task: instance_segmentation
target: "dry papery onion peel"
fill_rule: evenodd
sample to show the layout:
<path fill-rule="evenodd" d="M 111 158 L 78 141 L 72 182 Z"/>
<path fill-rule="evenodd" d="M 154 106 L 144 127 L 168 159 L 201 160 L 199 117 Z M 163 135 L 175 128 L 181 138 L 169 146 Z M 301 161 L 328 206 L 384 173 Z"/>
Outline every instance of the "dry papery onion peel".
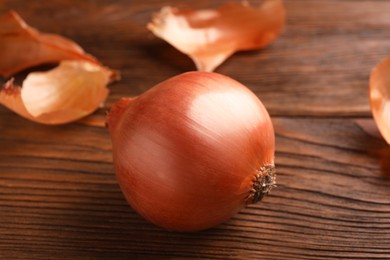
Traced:
<path fill-rule="evenodd" d="M 46 72 L 32 72 L 25 79 L 21 87 L 15 86 L 12 78 L 6 82 L 0 92 L 0 103 L 22 116 L 33 121 L 45 124 L 62 124 L 77 120 L 95 111 L 105 100 L 108 94 L 107 84 L 119 77 L 118 73 L 103 66 L 93 57 L 85 53 L 81 47 L 72 41 L 58 35 L 42 33 L 26 24 L 16 12 L 12 11 L 0 17 L 0 76 L 7 77 L 26 69 L 37 65 L 60 62 L 59 66 Z"/>
<path fill-rule="evenodd" d="M 230 56 L 237 51 L 259 49 L 271 43 L 281 32 L 285 23 L 285 9 L 282 0 L 264 0 L 259 7 L 251 7 L 247 2 L 239 3 L 228 3 L 216 9 L 190 10 L 191 9 L 182 10 L 172 7 L 163 7 L 159 13 L 155 14 L 151 21 L 147 26 L 156 36 L 166 41 L 183 53 L 189 56 L 194 62 L 199 71 L 212 71 L 226 60 Z"/>
<path fill-rule="evenodd" d="M 390 144 L 390 56 L 375 66 L 371 73 L 369 88 L 369 96 L 371 108 L 375 121 L 382 135 L 388 144 Z"/>

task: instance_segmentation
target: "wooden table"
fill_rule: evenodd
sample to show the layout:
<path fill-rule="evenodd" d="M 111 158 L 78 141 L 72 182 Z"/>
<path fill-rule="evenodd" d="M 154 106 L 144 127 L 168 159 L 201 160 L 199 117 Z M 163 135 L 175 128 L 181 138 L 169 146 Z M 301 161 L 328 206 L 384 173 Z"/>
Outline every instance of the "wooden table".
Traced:
<path fill-rule="evenodd" d="M 369 73 L 375 64 L 390 54 L 390 1 L 332 0 L 285 0 L 288 16 L 286 29 L 281 37 L 265 50 L 238 53 L 216 70 L 243 82 L 260 97 L 272 116 L 276 134 L 276 160 L 278 175 L 278 187 L 261 203 L 248 207 L 223 225 L 203 232 L 191 233 L 169 232 L 156 227 L 139 217 L 126 202 L 117 184 L 112 163 L 110 138 L 103 125 L 106 110 L 121 97 L 138 95 L 157 83 L 177 74 L 194 69 L 192 62 L 163 41 L 154 37 L 145 27 L 152 14 L 168 3 L 204 7 L 211 4 L 207 0 L 168 1 L 146 0 L 141 1 L 109 0 L 84 1 L 68 0 L 44 1 L 0 0 L 0 12 L 15 9 L 31 25 L 45 32 L 57 33 L 73 39 L 106 65 L 121 71 L 123 80 L 110 86 L 111 92 L 105 107 L 83 120 L 64 126 L 45 126 L 28 121 L 0 106 L 0 259 L 156 259 L 160 258 L 237 259 L 323 259 L 343 258 L 378 259 L 390 258 L 390 147 L 379 137 L 371 116 L 367 95 Z M 213 6 L 225 1 L 213 1 Z"/>

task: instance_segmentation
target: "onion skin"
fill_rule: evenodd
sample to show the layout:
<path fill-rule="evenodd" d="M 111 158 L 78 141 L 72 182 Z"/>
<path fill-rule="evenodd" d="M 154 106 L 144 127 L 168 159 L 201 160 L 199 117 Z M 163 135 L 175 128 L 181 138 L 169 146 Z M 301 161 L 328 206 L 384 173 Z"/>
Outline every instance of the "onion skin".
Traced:
<path fill-rule="evenodd" d="M 274 131 L 270 117 L 259 99 L 248 89 L 233 79 L 216 73 L 198 72 L 188 72 L 172 78 L 157 85 L 140 96 L 133 98 L 125 98 L 115 104 L 108 116 L 107 122 L 113 145 L 113 156 L 117 177 L 121 188 L 128 202 L 138 213 L 153 223 L 170 230 L 195 231 L 210 228 L 226 221 L 246 205 L 262 198 L 274 184 L 273 166 L 274 162 Z"/>
<path fill-rule="evenodd" d="M 388 144 L 390 144 L 390 75 L 390 56 L 385 59 L 376 65 L 373 69 L 370 76 L 369 91 L 369 97 L 371 108 L 372 113 L 376 124 L 381 134 Z"/>

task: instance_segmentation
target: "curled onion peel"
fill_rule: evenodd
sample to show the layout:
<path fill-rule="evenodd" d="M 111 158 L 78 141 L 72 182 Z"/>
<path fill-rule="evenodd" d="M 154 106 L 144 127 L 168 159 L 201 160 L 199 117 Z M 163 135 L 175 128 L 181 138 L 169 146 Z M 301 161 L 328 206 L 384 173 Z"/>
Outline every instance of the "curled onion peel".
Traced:
<path fill-rule="evenodd" d="M 191 58 L 199 71 L 212 71 L 222 63 L 230 56 L 237 51 L 259 49 L 265 47 L 278 37 L 284 27 L 285 19 L 285 9 L 282 0 L 266 0 L 258 7 L 251 7 L 247 2 L 239 3 L 229 3 L 224 5 L 217 9 L 191 10 L 180 10 L 169 6 L 162 8 L 160 12 L 155 15 L 147 26 L 155 35 L 163 39 Z"/>
<path fill-rule="evenodd" d="M 83 117 L 95 111 L 105 100 L 109 92 L 106 86 L 110 81 L 112 76 L 112 71 L 92 63 L 84 61 L 62 61 L 59 66 L 47 72 L 31 72 L 23 82 L 22 87 L 13 85 L 13 79 L 7 82 L 0 92 L 0 103 L 20 115 L 33 121 L 45 124 L 62 124 L 74 121 Z"/>
<path fill-rule="evenodd" d="M 26 23 L 15 11 L 11 11 L 0 17 L 0 75 L 7 77 L 24 69 L 38 65 L 48 63 L 58 62 L 67 59 L 85 60 L 90 62 L 100 64 L 97 60 L 84 52 L 82 48 L 74 42 L 58 35 L 42 33 L 26 24 Z"/>
<path fill-rule="evenodd" d="M 382 135 L 388 144 L 390 144 L 390 56 L 375 66 L 371 73 L 370 79 L 369 90 L 369 96 L 371 108 L 375 121 Z"/>
<path fill-rule="evenodd" d="M 8 81 L 0 91 L 0 103 L 22 116 L 33 121 L 45 124 L 62 124 L 75 121 L 95 111 L 105 100 L 108 94 L 107 83 L 120 78 L 119 73 L 102 66 L 97 60 L 88 54 L 78 45 L 72 41 L 58 35 L 42 33 L 26 24 L 16 12 L 12 11 L 0 17 L 0 75 L 7 77 L 22 70 L 34 66 L 47 63 L 60 62 L 59 66 L 47 72 L 38 72 L 30 73 L 24 81 L 21 87 L 15 86 L 12 79 Z"/>
<path fill-rule="evenodd" d="M 138 213 L 155 224 L 170 230 L 192 231 L 206 229 L 217 225 L 229 219 L 247 204 L 257 202 L 275 185 L 274 162 L 274 131 L 269 115 L 259 99 L 248 89 L 236 81 L 220 74 L 203 72 L 189 72 L 172 78 L 157 85 L 138 97 L 123 99 L 114 105 L 108 116 L 107 122 L 113 145 L 113 155 L 115 167 L 120 186 L 127 200 Z"/>

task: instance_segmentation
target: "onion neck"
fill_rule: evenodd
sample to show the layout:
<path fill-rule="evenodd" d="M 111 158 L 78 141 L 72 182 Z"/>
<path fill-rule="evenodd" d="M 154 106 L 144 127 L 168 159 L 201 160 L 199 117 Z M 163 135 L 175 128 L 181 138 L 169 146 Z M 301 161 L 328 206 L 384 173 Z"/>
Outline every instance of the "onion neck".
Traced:
<path fill-rule="evenodd" d="M 119 122 L 122 115 L 129 103 L 135 99 L 137 98 L 135 97 L 125 97 L 127 98 L 122 98 L 121 100 L 114 104 L 107 115 L 106 122 L 106 126 L 109 130 L 111 132 L 115 129 L 118 122 Z"/>
<path fill-rule="evenodd" d="M 260 168 L 253 183 L 253 185 L 249 195 L 247 199 L 247 204 L 257 203 L 257 202 L 262 200 L 264 196 L 268 194 L 272 188 L 276 187 L 276 179 L 275 166 L 273 165 L 267 165 L 265 166 Z"/>

